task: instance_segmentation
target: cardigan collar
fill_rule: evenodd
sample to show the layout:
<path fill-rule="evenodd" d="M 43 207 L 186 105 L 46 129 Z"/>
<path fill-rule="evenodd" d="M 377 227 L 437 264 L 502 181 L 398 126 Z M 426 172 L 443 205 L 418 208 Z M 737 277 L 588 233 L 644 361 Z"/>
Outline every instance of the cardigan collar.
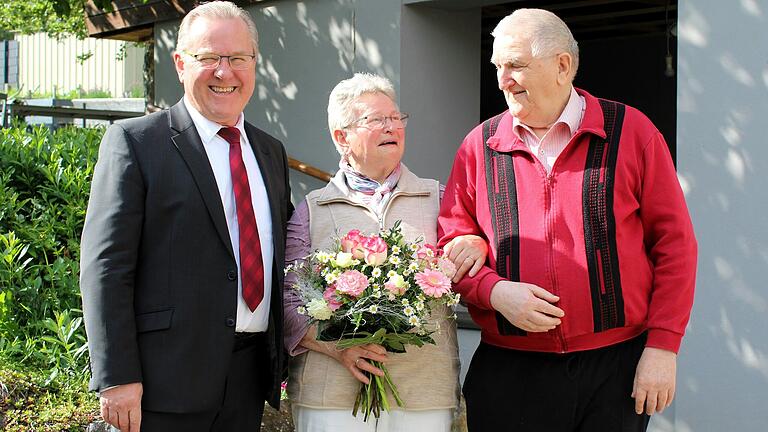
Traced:
<path fill-rule="evenodd" d="M 504 153 L 520 150 L 528 151 L 528 147 L 513 131 L 513 119 L 508 110 L 504 112 L 495 134 L 488 139 L 487 143 L 490 148 L 496 151 Z M 576 92 L 585 98 L 586 106 L 583 119 L 580 126 L 571 139 L 585 133 L 592 134 L 605 138 L 604 122 L 602 109 L 597 98 L 582 89 L 575 88 Z"/>

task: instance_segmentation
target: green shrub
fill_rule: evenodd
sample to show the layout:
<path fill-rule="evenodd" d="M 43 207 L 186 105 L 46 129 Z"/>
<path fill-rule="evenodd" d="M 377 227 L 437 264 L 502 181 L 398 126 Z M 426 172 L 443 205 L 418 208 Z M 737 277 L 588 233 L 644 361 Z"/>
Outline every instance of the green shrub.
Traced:
<path fill-rule="evenodd" d="M 62 374 L 83 381 L 87 370 L 87 354 L 78 282 L 79 266 L 79 245 L 93 169 L 103 129 L 62 128 L 52 132 L 43 126 L 30 130 L 22 125 L 0 130 L 0 355 L 10 360 L 47 371 L 49 382 Z"/>
<path fill-rule="evenodd" d="M 4 363 L 0 369 L 0 430 L 11 432 L 34 431 L 39 432 L 82 431 L 98 417 L 99 408 L 98 401 L 94 395 L 88 392 L 84 381 L 73 381 L 62 376 L 51 380 L 45 372 L 35 371 L 14 363 Z"/>

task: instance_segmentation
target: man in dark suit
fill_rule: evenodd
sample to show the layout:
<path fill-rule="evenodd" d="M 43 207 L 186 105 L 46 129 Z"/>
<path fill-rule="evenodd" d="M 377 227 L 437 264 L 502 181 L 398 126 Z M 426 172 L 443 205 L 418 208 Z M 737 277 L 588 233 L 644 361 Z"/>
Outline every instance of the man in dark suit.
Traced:
<path fill-rule="evenodd" d="M 259 431 L 264 401 L 278 407 L 282 364 L 282 300 L 285 224 L 292 211 L 285 150 L 279 141 L 244 121 L 242 112 L 254 90 L 258 49 L 256 28 L 248 13 L 231 3 L 218 1 L 197 7 L 182 20 L 174 60 L 186 95 L 170 109 L 110 126 L 101 142 L 82 239 L 81 287 L 92 369 L 91 389 L 99 392 L 103 419 L 123 431 Z"/>

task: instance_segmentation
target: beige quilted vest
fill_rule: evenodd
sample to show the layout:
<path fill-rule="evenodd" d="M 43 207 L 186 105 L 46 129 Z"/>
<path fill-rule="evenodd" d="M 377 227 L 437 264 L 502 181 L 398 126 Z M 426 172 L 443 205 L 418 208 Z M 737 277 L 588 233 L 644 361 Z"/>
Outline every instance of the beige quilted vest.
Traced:
<path fill-rule="evenodd" d="M 397 220 L 401 220 L 402 233 L 409 242 L 423 236 L 426 243 L 436 244 L 436 226 L 439 207 L 439 185 L 437 181 L 418 178 L 404 167 L 397 186 L 380 220 L 363 206 L 347 198 L 348 192 L 342 173 L 337 174 L 325 188 L 314 191 L 306 196 L 310 213 L 310 235 L 313 250 L 332 248 L 334 237 L 339 237 L 352 229 L 358 229 L 367 234 L 378 232 L 380 226 L 390 228 Z M 444 409 L 455 408 L 458 403 L 458 382 L 459 364 L 455 321 L 442 320 L 439 332 L 432 335 L 437 345 L 428 344 L 422 347 L 407 346 L 407 353 L 388 353 L 389 359 L 386 365 L 405 405 L 403 409 L 412 410 Z M 292 404 L 316 408 L 351 409 L 361 384 L 339 363 L 330 357 L 312 350 L 291 359 L 289 367 L 288 391 Z M 393 409 L 399 409 L 391 395 L 389 400 Z M 437 311 L 442 316 L 447 316 L 447 310 Z"/>

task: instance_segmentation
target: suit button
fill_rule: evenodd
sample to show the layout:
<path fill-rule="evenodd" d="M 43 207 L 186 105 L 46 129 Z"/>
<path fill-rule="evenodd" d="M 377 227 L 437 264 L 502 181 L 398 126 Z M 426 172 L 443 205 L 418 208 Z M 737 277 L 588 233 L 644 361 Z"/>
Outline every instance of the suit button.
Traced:
<path fill-rule="evenodd" d="M 236 323 L 235 319 L 230 317 L 228 317 L 227 319 L 226 317 L 225 323 L 227 327 L 234 327 Z"/>
<path fill-rule="evenodd" d="M 237 278 L 237 273 L 235 270 L 231 270 L 227 272 L 227 279 L 230 281 L 235 281 Z"/>

